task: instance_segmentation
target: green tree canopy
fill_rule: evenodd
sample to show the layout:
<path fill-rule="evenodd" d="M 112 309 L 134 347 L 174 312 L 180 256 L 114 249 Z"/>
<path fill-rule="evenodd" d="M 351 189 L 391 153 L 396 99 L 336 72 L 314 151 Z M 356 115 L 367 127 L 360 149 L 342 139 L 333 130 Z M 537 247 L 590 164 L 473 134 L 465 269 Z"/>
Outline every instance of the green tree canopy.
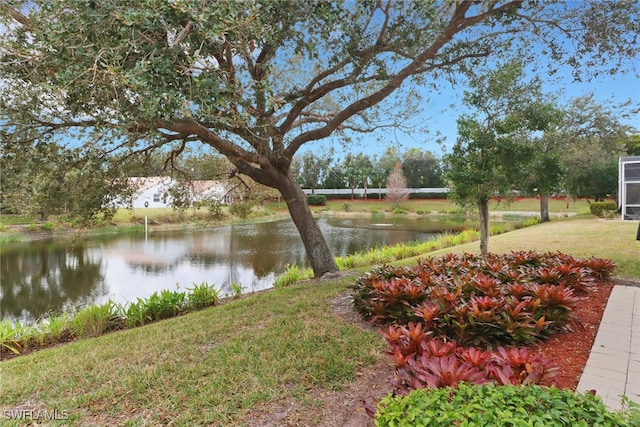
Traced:
<path fill-rule="evenodd" d="M 373 163 L 368 155 L 361 153 L 356 154 L 356 155 L 349 153 L 345 158 L 342 165 L 344 172 L 344 176 L 346 179 L 348 187 L 352 190 L 352 200 L 353 198 L 353 193 L 354 189 L 361 185 L 365 191 L 365 199 L 366 197 L 366 192 L 370 178 L 373 172 Z"/>
<path fill-rule="evenodd" d="M 117 162 L 94 153 L 62 147 L 51 140 L 40 139 L 37 144 L 0 144 L 0 151 L 0 194 L 2 198 L 2 208 L 21 213 L 36 214 L 45 219 L 51 214 L 63 214 L 85 223 L 93 221 L 98 213 L 102 213 L 103 218 L 108 219 L 114 215 L 118 205 L 124 202 L 131 196 L 133 189 L 126 177 L 125 172 L 129 170 L 128 163 Z"/>
<path fill-rule="evenodd" d="M 294 157 L 294 162 L 292 168 L 292 174 L 296 177 L 296 181 L 305 188 L 310 188 L 314 192 L 318 185 L 323 182 L 333 159 L 332 158 L 333 153 L 330 151 L 322 155 L 317 155 L 310 151 L 306 151 L 302 156 Z"/>
<path fill-rule="evenodd" d="M 625 144 L 626 149 L 628 156 L 640 156 L 640 133 L 635 133 L 630 135 L 627 140 Z"/>
<path fill-rule="evenodd" d="M 626 155 L 629 140 L 634 130 L 619 121 L 620 115 L 613 109 L 595 101 L 592 94 L 572 99 L 564 108 L 565 112 L 564 119 L 559 125 L 558 133 L 562 139 L 561 159 L 565 168 L 564 187 L 569 194 L 576 196 L 583 196 L 601 199 L 608 195 L 612 195 L 617 192 L 618 170 L 617 163 L 620 156 Z"/>
<path fill-rule="evenodd" d="M 442 186 L 442 170 L 439 159 L 432 153 L 428 151 L 424 152 L 417 148 L 413 148 L 404 153 L 402 157 L 402 169 L 407 182 L 407 186 L 411 188 L 422 188 L 429 187 L 434 188 Z"/>
<path fill-rule="evenodd" d="M 545 120 L 541 120 L 539 100 L 541 96 L 539 81 L 525 81 L 522 65 L 517 61 L 512 61 L 497 69 L 473 77 L 470 82 L 471 91 L 465 93 L 464 102 L 473 109 L 472 113 L 461 116 L 458 120 L 458 138 L 452 152 L 445 157 L 447 183 L 450 190 L 449 196 L 462 206 L 476 206 L 479 212 L 481 241 L 480 246 L 482 254 L 486 254 L 488 250 L 489 228 L 488 201 L 495 196 L 505 196 L 527 177 L 527 169 L 534 155 L 534 147 L 524 142 L 532 138 L 532 133 L 545 130 L 548 124 Z"/>

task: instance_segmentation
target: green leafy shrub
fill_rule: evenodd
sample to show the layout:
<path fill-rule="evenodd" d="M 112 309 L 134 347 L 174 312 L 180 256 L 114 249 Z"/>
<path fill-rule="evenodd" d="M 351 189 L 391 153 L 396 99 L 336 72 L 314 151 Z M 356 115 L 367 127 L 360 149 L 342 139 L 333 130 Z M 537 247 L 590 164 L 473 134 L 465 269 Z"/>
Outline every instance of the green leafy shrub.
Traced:
<path fill-rule="evenodd" d="M 601 217 L 612 217 L 611 213 L 617 212 L 617 204 L 612 201 L 607 201 L 605 202 L 594 202 L 590 203 L 590 210 L 592 214 Z"/>
<path fill-rule="evenodd" d="M 101 305 L 92 305 L 84 308 L 77 312 L 71 321 L 71 328 L 75 337 L 80 338 L 97 337 L 109 331 L 118 329 L 122 327 L 122 322 L 118 312 L 118 306 L 110 300 Z"/>
<path fill-rule="evenodd" d="M 243 291 L 246 288 L 241 285 L 241 284 L 233 282 L 231 285 L 232 291 L 234 298 L 238 298 L 242 295 Z"/>
<path fill-rule="evenodd" d="M 63 314 L 55 315 L 51 314 L 47 318 L 43 320 L 43 323 L 36 326 L 43 330 L 46 334 L 46 340 L 41 346 L 46 345 L 50 343 L 53 344 L 69 340 L 72 336 L 71 321 L 71 316 L 67 313 L 61 313 Z"/>
<path fill-rule="evenodd" d="M 71 316 L 67 313 L 63 313 L 56 316 L 49 316 L 47 320 L 47 325 L 46 329 L 49 334 L 49 338 L 55 343 L 68 339 L 71 331 L 70 330 Z"/>
<path fill-rule="evenodd" d="M 13 324 L 13 323 L 5 319 L 0 320 L 0 355 L 5 351 L 9 351 L 15 354 L 19 354 L 21 346 L 20 333 L 20 325 Z"/>
<path fill-rule="evenodd" d="M 233 215 L 237 216 L 243 219 L 247 218 L 251 212 L 253 204 L 248 201 L 241 201 L 232 203 L 229 207 L 229 212 Z"/>
<path fill-rule="evenodd" d="M 303 268 L 296 265 L 287 265 L 285 273 L 275 279 L 274 283 L 274 287 L 277 288 L 285 287 L 300 281 L 308 279 L 315 277 L 312 268 Z"/>
<path fill-rule="evenodd" d="M 132 328 L 142 326 L 147 323 L 151 321 L 151 319 L 147 317 L 147 310 L 146 303 L 142 298 L 138 298 L 136 302 L 130 302 L 123 307 L 124 317 L 125 315 L 127 327 Z"/>
<path fill-rule="evenodd" d="M 188 292 L 188 299 L 190 308 L 196 310 L 215 305 L 219 299 L 220 291 L 204 282 L 198 285 L 194 283 L 193 288 L 187 288 Z"/>
<path fill-rule="evenodd" d="M 456 341 L 461 345 L 507 345 L 522 344 L 547 337 L 552 333 L 565 327 L 573 309 L 590 287 L 612 272 L 616 263 L 592 259 L 584 261 L 559 253 L 512 252 L 508 255 L 489 254 L 485 257 L 468 254 L 446 256 L 421 260 L 412 268 L 377 267 L 356 280 L 352 287 L 355 309 L 373 323 L 394 323 L 422 322 L 437 337 Z"/>
<path fill-rule="evenodd" d="M 35 325 L 27 327 L 4 320 L 0 322 L 0 360 L 7 351 L 18 355 L 24 349 L 37 349 L 48 345 L 79 338 L 94 337 L 117 329 L 138 327 L 155 321 L 180 315 L 190 310 L 195 310 L 215 305 L 219 299 L 220 291 L 205 283 L 187 289 L 188 292 L 183 292 L 164 290 L 159 293 L 154 293 L 147 299 L 138 298 L 136 302 L 130 302 L 122 305 L 109 301 L 102 305 L 92 305 L 79 310 L 73 317 L 67 313 L 56 316 L 49 316 L 42 319 Z"/>
<path fill-rule="evenodd" d="M 307 197 L 307 201 L 309 205 L 322 206 L 326 205 L 327 199 L 328 198 L 324 195 L 318 194 L 309 194 Z"/>
<path fill-rule="evenodd" d="M 393 426 L 422 427 L 447 427 L 456 425 L 469 426 L 615 426 L 628 427 L 640 425 L 640 414 L 636 411 L 611 412 L 603 403 L 600 398 L 588 393 L 576 393 L 570 390 L 561 390 L 534 385 L 522 387 L 513 386 L 477 385 L 462 384 L 457 387 L 416 390 L 403 397 L 389 395 L 378 402 L 374 422 L 377 427 Z"/>
<path fill-rule="evenodd" d="M 163 290 L 159 294 L 155 292 L 145 301 L 144 308 L 146 310 L 145 317 L 152 321 L 170 318 L 182 314 L 186 311 L 187 305 L 186 293 L 177 291 Z"/>

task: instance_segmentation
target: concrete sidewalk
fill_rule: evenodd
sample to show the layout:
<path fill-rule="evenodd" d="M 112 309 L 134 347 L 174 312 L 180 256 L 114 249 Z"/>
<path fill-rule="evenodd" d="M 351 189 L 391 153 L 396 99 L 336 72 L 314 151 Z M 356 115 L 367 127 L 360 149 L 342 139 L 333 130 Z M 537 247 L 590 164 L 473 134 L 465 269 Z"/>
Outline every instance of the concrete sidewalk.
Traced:
<path fill-rule="evenodd" d="M 630 400 L 640 404 L 640 287 L 624 286 L 616 285 L 613 289 L 609 299 L 588 360 L 577 387 L 577 391 L 582 392 L 590 390 L 595 390 L 609 408 L 616 410 L 621 409 L 621 396 L 625 394 Z"/>

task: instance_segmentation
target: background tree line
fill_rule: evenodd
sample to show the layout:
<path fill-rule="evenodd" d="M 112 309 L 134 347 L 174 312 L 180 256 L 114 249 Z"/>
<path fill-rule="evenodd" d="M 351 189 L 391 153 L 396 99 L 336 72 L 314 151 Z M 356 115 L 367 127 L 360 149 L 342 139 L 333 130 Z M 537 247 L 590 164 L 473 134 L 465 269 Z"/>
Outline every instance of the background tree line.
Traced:
<path fill-rule="evenodd" d="M 489 190 L 488 197 L 514 190 L 525 196 L 547 196 L 558 193 L 570 196 L 598 199 L 616 196 L 618 180 L 618 157 L 626 155 L 640 155 L 640 136 L 635 129 L 620 123 L 620 113 L 596 102 L 591 95 L 576 98 L 561 106 L 551 100 L 549 95 L 540 93 L 539 83 L 530 84 L 526 92 L 528 101 L 512 100 L 510 112 L 519 111 L 519 116 L 512 114 L 502 126 L 502 136 L 506 135 L 507 125 L 512 127 L 522 148 L 519 152 L 507 153 L 506 164 L 513 166 L 503 184 Z M 182 180 L 227 180 L 233 172 L 233 165 L 223 156 L 213 151 L 205 151 L 187 147 L 180 157 L 171 158 L 168 152 L 157 150 L 123 160 L 100 152 L 67 147 L 50 140 L 40 140 L 34 144 L 1 144 L 0 159 L 0 198 L 3 212 L 35 214 L 45 218 L 50 214 L 64 214 L 88 221 L 98 213 L 114 214 L 114 201 L 125 198 L 133 192 L 124 177 L 172 176 Z M 291 168 L 292 177 L 301 187 L 311 189 L 371 189 L 371 194 L 384 187 L 396 164 L 400 164 L 408 188 L 438 188 L 462 183 L 463 177 L 451 173 L 458 163 L 479 173 L 488 171 L 487 166 L 474 162 L 470 156 L 473 147 L 457 145 L 443 159 L 428 151 L 413 147 L 403 152 L 392 145 L 380 156 L 363 153 L 348 153 L 341 159 L 332 150 L 319 154 L 309 150 L 294 157 Z M 278 194 L 246 178 L 233 184 L 246 197 L 264 199 Z M 468 133 L 468 117 L 460 117 L 459 138 Z M 526 138 L 523 133 L 533 121 L 545 129 L 531 130 Z M 510 71 L 522 78 L 522 70 L 517 68 Z M 506 83 L 508 94 L 519 93 Z M 530 102 L 533 92 L 537 93 L 537 104 Z M 495 147 L 497 141 L 491 140 L 491 147 Z M 477 105 L 480 101 L 468 101 Z"/>

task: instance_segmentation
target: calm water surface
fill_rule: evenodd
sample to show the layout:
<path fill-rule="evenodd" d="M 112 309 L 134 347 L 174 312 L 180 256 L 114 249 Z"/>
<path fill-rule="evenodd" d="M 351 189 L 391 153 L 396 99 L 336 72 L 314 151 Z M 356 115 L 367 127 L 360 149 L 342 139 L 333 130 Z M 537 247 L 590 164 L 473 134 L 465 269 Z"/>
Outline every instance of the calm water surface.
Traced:
<path fill-rule="evenodd" d="M 236 283 L 244 286 L 244 292 L 258 291 L 272 286 L 275 276 L 282 273 L 288 264 L 308 265 L 303 245 L 292 221 L 288 220 L 253 224 L 233 225 L 204 230 L 150 233 L 146 239 L 144 235 L 121 235 L 70 241 L 56 241 L 4 244 L 0 248 L 0 318 L 29 323 L 49 312 L 69 311 L 90 303 L 102 303 L 110 299 L 120 303 L 148 297 L 153 293 L 165 289 L 185 289 L 196 283 L 206 282 L 221 290 L 222 295 L 232 294 L 231 284 Z M 375 247 L 409 241 L 434 239 L 442 232 L 474 227 L 475 223 L 445 222 L 426 219 L 411 220 L 404 218 L 350 218 L 346 219 L 320 219 L 319 224 L 335 256 L 345 255 Z"/>

